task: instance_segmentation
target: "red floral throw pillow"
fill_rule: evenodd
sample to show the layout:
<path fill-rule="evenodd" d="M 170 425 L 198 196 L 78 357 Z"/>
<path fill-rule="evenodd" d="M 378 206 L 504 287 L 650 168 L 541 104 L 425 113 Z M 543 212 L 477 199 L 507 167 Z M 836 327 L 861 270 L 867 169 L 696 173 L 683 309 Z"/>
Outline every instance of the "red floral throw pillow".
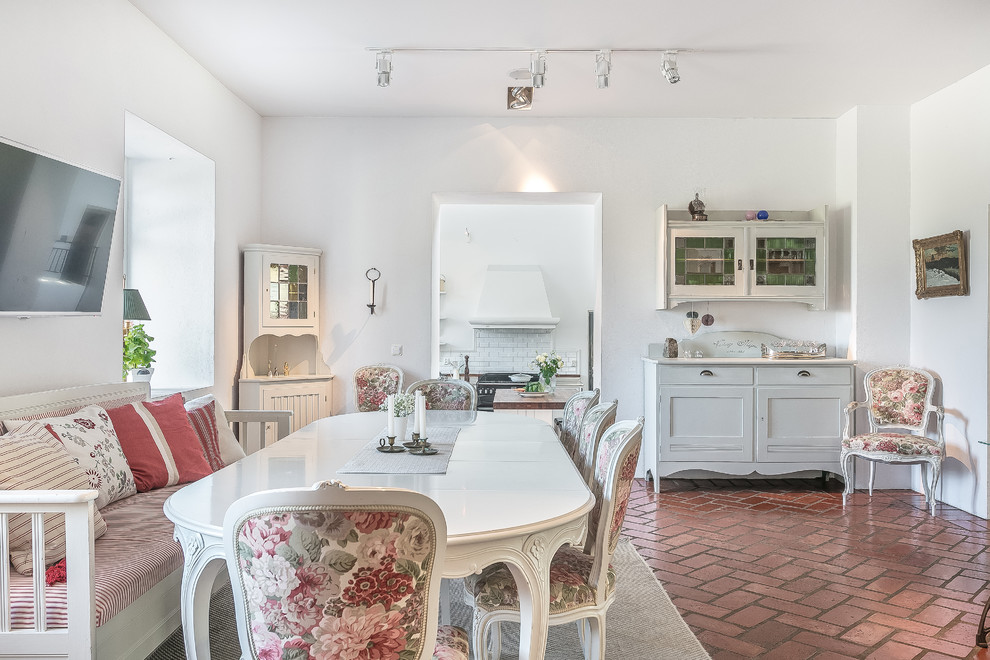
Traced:
<path fill-rule="evenodd" d="M 157 488 L 194 481 L 212 473 L 199 440 L 187 417 L 181 394 L 176 394 L 160 401 L 138 402 L 108 410 L 122 448 L 132 471 L 139 492 L 144 492 Z"/>

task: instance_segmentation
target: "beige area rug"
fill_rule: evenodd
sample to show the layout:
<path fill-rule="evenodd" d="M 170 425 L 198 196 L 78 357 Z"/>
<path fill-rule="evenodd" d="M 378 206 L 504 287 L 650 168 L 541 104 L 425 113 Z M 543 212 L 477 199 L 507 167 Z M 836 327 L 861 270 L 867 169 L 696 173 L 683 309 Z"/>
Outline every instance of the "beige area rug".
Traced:
<path fill-rule="evenodd" d="M 624 539 L 618 545 L 613 561 L 617 576 L 617 598 L 609 610 L 606 625 L 606 657 L 610 660 L 711 660 L 709 656 L 685 623 L 649 568 L 628 541 Z M 214 660 L 236 660 L 241 657 L 235 628 L 232 597 L 228 587 L 214 596 L 211 608 L 211 650 Z M 575 623 L 551 627 L 546 656 L 547 660 L 578 660 L 583 657 Z M 185 658 L 180 628 L 150 656 L 148 660 L 180 660 Z M 460 583 L 455 583 L 452 607 L 452 622 L 470 631 L 471 611 L 459 598 Z M 518 624 L 502 624 L 503 635 L 502 660 L 517 659 Z"/>

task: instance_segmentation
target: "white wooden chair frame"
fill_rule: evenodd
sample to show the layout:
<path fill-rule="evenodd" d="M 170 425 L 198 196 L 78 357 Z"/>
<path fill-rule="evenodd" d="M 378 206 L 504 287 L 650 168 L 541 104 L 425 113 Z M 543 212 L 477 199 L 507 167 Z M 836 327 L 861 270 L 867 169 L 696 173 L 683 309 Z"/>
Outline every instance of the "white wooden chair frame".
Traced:
<path fill-rule="evenodd" d="M 604 501 L 599 514 L 597 538 L 587 538 L 584 552 L 594 556 L 589 582 L 596 590 L 596 595 L 603 596 L 598 587 L 606 584 L 608 567 L 614 553 L 615 547 L 608 547 L 610 524 L 616 504 L 614 498 L 619 468 L 636 445 L 642 441 L 643 417 L 635 421 L 627 420 L 614 423 L 605 433 L 620 429 L 625 435 L 617 450 L 610 458 L 606 479 L 608 486 L 603 494 Z M 562 613 L 549 615 L 549 626 L 579 621 L 579 632 L 583 643 L 586 660 L 605 660 L 606 634 L 605 622 L 607 610 L 615 600 L 615 590 L 597 603 L 588 604 Z M 519 610 L 502 610 L 484 611 L 475 607 L 471 645 L 475 660 L 499 659 L 501 651 L 500 623 L 504 621 L 520 621 Z M 469 593 L 465 596 L 468 604 L 473 606 L 473 594 Z"/>
<path fill-rule="evenodd" d="M 872 498 L 875 475 L 875 467 L 878 462 L 907 465 L 920 464 L 923 470 L 922 478 L 925 500 L 931 515 L 935 515 L 935 491 L 939 480 L 945 452 L 945 443 L 943 431 L 944 407 L 932 403 L 937 379 L 929 372 L 921 369 L 900 366 L 894 367 L 888 366 L 871 370 L 864 377 L 864 390 L 868 398 L 861 402 L 849 402 L 844 411 L 843 441 L 856 437 L 851 435 L 853 411 L 862 406 L 867 408 L 870 434 L 893 429 L 903 430 L 909 434 L 924 436 L 932 414 L 936 414 L 936 420 L 938 455 L 905 456 L 894 453 L 847 448 L 843 445 L 839 460 L 845 484 L 842 500 L 844 507 L 848 498 L 854 491 L 854 478 L 853 459 L 857 457 L 869 461 L 870 467 L 868 492 Z M 924 400 L 925 404 L 920 423 L 915 426 L 900 424 L 879 424 L 872 413 L 873 391 L 869 383 L 875 373 L 889 370 L 900 370 L 913 372 L 927 380 L 927 392 Z"/>

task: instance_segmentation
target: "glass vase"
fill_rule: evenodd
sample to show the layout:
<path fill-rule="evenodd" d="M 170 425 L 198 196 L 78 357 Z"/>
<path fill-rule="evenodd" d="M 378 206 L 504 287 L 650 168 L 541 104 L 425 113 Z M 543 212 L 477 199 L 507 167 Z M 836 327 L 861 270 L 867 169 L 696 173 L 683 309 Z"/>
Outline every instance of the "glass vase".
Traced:
<path fill-rule="evenodd" d="M 543 391 L 549 393 L 555 392 L 556 384 L 556 374 L 553 375 L 548 378 L 541 373 L 540 378 L 540 382 L 543 387 Z"/>

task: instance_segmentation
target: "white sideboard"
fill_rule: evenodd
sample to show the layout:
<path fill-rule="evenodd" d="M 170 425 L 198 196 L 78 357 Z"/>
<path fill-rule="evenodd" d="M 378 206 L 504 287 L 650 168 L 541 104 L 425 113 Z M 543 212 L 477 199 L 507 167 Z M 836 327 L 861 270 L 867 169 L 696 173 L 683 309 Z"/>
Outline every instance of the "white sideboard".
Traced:
<path fill-rule="evenodd" d="M 773 360 L 757 357 L 666 358 L 643 357 L 645 394 L 644 467 L 655 479 L 689 471 L 704 471 L 735 475 L 776 475 L 812 470 L 841 474 L 839 463 L 843 410 L 854 397 L 854 360 L 830 358 Z"/>

